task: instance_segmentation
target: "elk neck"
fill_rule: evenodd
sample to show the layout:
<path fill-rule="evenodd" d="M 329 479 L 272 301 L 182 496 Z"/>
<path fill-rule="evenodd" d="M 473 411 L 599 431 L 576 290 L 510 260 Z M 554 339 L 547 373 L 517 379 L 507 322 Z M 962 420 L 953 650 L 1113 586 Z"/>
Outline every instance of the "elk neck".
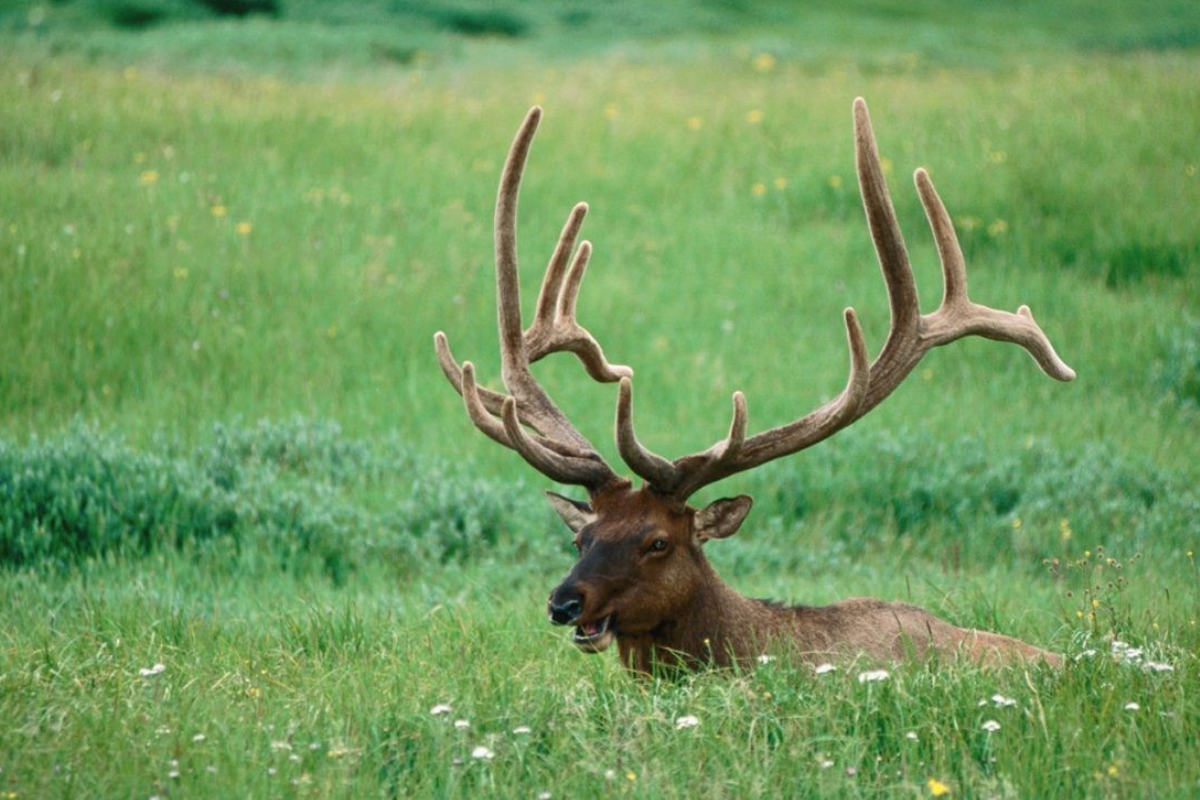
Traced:
<path fill-rule="evenodd" d="M 698 547 L 695 554 L 702 579 L 695 584 L 694 594 L 678 614 L 646 633 L 617 635 L 617 644 L 622 662 L 627 668 L 648 674 L 658 667 L 693 669 L 706 666 L 725 667 L 749 661 L 761 654 L 767 643 L 789 626 L 788 620 L 794 610 L 745 597 L 724 582 Z"/>

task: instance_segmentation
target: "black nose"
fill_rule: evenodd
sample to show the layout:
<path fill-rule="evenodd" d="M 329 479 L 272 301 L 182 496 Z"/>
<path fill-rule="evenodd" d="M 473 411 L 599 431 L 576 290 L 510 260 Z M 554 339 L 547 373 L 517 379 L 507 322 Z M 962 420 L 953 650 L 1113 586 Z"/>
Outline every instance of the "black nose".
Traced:
<path fill-rule="evenodd" d="M 548 611 L 551 622 L 557 625 L 568 625 L 573 623 L 578 619 L 582 612 L 583 605 L 581 597 L 574 593 L 563 597 L 566 593 L 557 592 L 549 598 Z"/>

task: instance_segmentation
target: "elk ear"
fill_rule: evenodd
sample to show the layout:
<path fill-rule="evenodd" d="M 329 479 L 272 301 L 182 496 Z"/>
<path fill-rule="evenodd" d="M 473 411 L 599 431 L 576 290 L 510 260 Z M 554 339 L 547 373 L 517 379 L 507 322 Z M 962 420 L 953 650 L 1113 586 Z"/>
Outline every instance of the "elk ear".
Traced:
<path fill-rule="evenodd" d="M 701 544 L 707 540 L 726 538 L 736 532 L 751 509 L 753 503 L 752 498 L 746 495 L 741 495 L 734 498 L 719 499 L 696 513 L 694 519 L 694 532 Z"/>
<path fill-rule="evenodd" d="M 546 495 L 551 505 L 571 531 L 577 533 L 585 526 L 595 521 L 596 515 L 587 503 L 577 501 L 547 490 Z"/>

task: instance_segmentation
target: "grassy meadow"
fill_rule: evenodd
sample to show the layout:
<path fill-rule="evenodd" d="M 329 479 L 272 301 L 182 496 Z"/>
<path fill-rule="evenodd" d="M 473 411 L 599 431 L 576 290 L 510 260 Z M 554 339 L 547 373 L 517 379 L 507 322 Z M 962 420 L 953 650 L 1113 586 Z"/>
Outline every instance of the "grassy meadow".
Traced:
<path fill-rule="evenodd" d="M 1193 3 L 889 4 L 577 3 L 64 0 L 50 3 L 0 2 L 0 617 L 0 800 L 57 797 L 476 797 L 1191 798 L 1200 793 L 1200 596 L 1195 555 L 1200 546 L 1200 14 Z M 520 237 L 526 309 L 571 204 L 590 202 L 585 234 L 596 246 L 579 313 L 612 360 L 636 368 L 638 435 L 665 456 L 703 449 L 726 433 L 731 392 L 745 391 L 755 432 L 800 416 L 840 390 L 847 372 L 841 309 L 857 308 L 873 353 L 887 334 L 887 301 L 855 187 L 850 102 L 866 97 L 927 312 L 940 300 L 940 271 L 910 175 L 926 166 L 960 231 L 975 301 L 1009 310 L 1027 303 L 1078 379 L 1052 382 L 1017 348 L 972 338 L 931 353 L 895 395 L 851 429 L 809 451 L 706 489 L 696 501 L 747 491 L 757 503 L 741 534 L 708 549 L 720 573 L 744 594 L 815 604 L 863 594 L 914 602 L 958 624 L 1002 631 L 1068 655 L 1068 667 L 986 670 L 960 663 L 889 665 L 885 681 L 859 680 L 874 664 L 842 664 L 827 675 L 776 660 L 746 672 L 638 681 L 610 655 L 582 656 L 544 617 L 545 595 L 572 563 L 569 536 L 539 496 L 550 483 L 474 430 L 433 357 L 434 330 L 499 388 L 491 250 L 494 191 L 507 145 L 530 104 L 546 111 L 523 184 Z M 592 383 L 573 360 L 556 355 L 537 370 L 553 395 L 613 464 L 614 387 Z"/>

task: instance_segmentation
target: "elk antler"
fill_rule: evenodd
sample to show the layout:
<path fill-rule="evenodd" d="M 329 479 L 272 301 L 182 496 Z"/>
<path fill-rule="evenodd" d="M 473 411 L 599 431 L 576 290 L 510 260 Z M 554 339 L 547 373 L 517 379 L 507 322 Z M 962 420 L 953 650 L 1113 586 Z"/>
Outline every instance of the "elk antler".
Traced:
<path fill-rule="evenodd" d="M 944 297 L 937 311 L 922 316 L 911 266 L 883 175 L 865 101 L 860 98 L 853 103 L 859 184 L 867 219 L 889 295 L 891 314 L 890 332 L 880 354 L 867 366 L 862 335 L 852 308 L 845 311 L 851 354 L 850 379 L 839 397 L 794 422 L 745 438 L 747 415 L 743 394 L 734 393 L 734 417 L 728 437 L 704 451 L 669 461 L 649 451 L 638 442 L 633 429 L 631 381 L 622 379 L 617 412 L 617 443 L 622 459 L 658 493 L 682 501 L 700 488 L 728 476 L 812 446 L 865 415 L 896 389 L 929 349 L 971 335 L 1018 344 L 1029 352 L 1048 376 L 1067 382 L 1076 375 L 1059 357 L 1025 305 L 1012 314 L 977 304 L 968 299 L 964 258 L 949 216 L 924 168 L 914 173 L 917 189 L 936 241 L 944 278 Z"/>
<path fill-rule="evenodd" d="M 859 184 L 867 219 L 888 292 L 891 311 L 890 331 L 881 352 L 869 364 L 860 324 L 852 308 L 844 312 L 850 355 L 848 384 L 836 398 L 799 419 L 747 438 L 747 408 L 742 392 L 733 394 L 733 418 L 728 436 L 705 451 L 669 461 L 643 447 L 633 430 L 631 369 L 608 363 L 595 339 L 575 321 L 576 300 L 591 251 L 589 242 L 576 242 L 588 206 L 580 203 L 571 211 L 547 268 L 532 325 L 522 332 L 517 266 L 516 215 L 520 180 L 542 111 L 532 108 L 513 141 L 502 175 L 495 214 L 496 273 L 503 382 L 510 395 L 479 388 L 471 362 L 457 363 L 442 332 L 435 334 L 437 353 L 446 378 L 463 397 L 469 417 L 488 437 L 519 452 L 527 462 L 555 481 L 584 486 L 593 494 L 617 483 L 625 484 L 570 422 L 533 377 L 528 365 L 553 352 L 573 351 L 596 381 L 620 381 L 616 427 L 617 450 L 628 465 L 656 494 L 682 502 L 702 486 L 812 446 L 858 420 L 890 395 L 931 348 L 971 335 L 1017 344 L 1027 350 L 1049 376 L 1067 382 L 1076 374 L 1059 357 L 1025 305 L 1014 314 L 976 304 L 968 298 L 964 259 L 952 223 L 926 172 L 918 168 L 914 179 L 936 242 L 944 277 L 944 297 L 936 312 L 922 316 L 911 266 L 882 172 L 865 102 L 860 98 L 853 104 Z"/>
<path fill-rule="evenodd" d="M 575 245 L 588 207 L 582 202 L 572 209 L 548 264 L 533 322 L 527 331 L 522 331 L 518 275 L 516 222 L 519 188 L 529 149 L 541 116 L 541 108 L 531 108 L 512 143 L 501 177 L 495 212 L 495 250 L 498 309 L 503 382 L 510 396 L 478 387 L 470 361 L 458 364 L 451 352 L 444 332 L 435 333 L 435 344 L 443 373 L 462 397 L 470 418 L 488 437 L 519 452 L 528 463 L 555 481 L 583 486 L 594 492 L 620 479 L 585 438 L 576 430 L 531 374 L 529 364 L 555 352 L 574 352 L 596 381 L 611 382 L 632 376 L 631 368 L 609 364 L 596 340 L 575 319 L 576 301 L 592 248 L 587 241 Z M 531 427 L 537 434 L 529 434 L 523 426 Z"/>

